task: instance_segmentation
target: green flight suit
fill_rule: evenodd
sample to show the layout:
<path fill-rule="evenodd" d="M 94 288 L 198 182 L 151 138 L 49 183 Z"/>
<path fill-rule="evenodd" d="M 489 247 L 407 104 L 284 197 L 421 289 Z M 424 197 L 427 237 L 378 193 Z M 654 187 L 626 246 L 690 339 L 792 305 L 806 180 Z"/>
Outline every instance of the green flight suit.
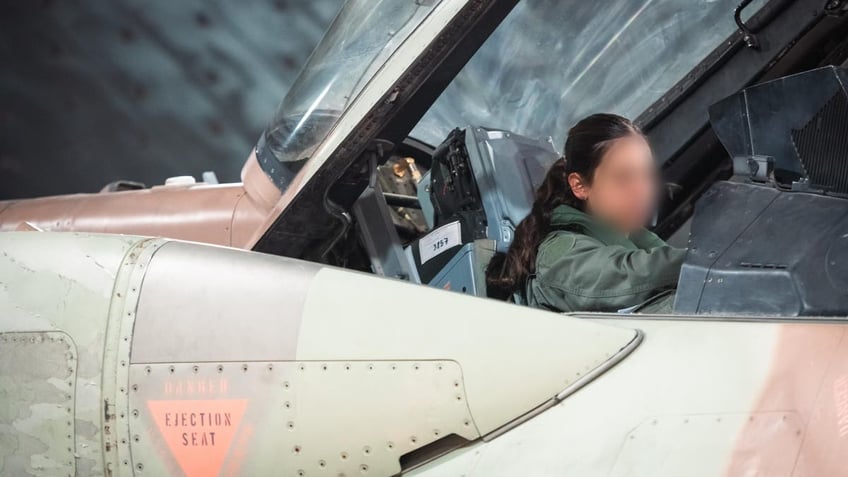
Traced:
<path fill-rule="evenodd" d="M 551 226 L 552 231 L 539 246 L 536 262 L 536 273 L 528 281 L 526 291 L 527 305 L 564 312 L 581 311 L 614 312 L 645 304 L 639 312 L 669 313 L 673 304 L 673 290 L 676 286 L 685 251 L 670 246 L 650 231 L 644 230 L 626 237 L 586 214 L 569 206 L 559 206 L 553 211 Z"/>

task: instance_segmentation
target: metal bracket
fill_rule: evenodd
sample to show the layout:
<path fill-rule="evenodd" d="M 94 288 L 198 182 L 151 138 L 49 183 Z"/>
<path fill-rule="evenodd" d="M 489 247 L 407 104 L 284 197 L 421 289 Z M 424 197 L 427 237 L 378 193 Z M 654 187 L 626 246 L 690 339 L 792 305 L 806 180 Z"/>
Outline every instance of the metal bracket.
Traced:
<path fill-rule="evenodd" d="M 812 184 L 810 182 L 808 178 L 803 178 L 797 181 L 793 181 L 789 189 L 794 192 L 803 192 L 812 193 L 823 194 L 827 191 L 819 187 L 816 187 Z"/>
<path fill-rule="evenodd" d="M 747 47 L 756 50 L 760 50 L 760 44 L 756 35 L 741 18 L 742 11 L 753 1 L 751 0 L 742 0 L 738 6 L 734 8 L 734 20 L 740 30 L 743 34 L 743 39 Z"/>
<path fill-rule="evenodd" d="M 738 156 L 733 158 L 733 171 L 734 175 L 739 175 L 747 177 L 751 181 L 763 183 L 768 182 L 772 176 L 774 165 L 774 160 L 772 156 L 753 155 L 751 156 Z"/>

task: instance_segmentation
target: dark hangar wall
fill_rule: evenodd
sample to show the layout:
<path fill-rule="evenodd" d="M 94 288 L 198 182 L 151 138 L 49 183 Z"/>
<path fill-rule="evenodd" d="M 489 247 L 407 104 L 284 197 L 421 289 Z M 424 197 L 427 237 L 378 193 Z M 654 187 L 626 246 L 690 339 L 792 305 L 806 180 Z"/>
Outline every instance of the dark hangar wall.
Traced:
<path fill-rule="evenodd" d="M 279 102 L 341 4 L 342 0 L 145 1 L 139 0 L 0 0 L 0 200 L 77 192 L 95 192 L 108 182 L 119 179 L 138 180 L 152 186 L 173 175 L 199 175 L 206 170 L 215 171 L 221 181 L 237 181 L 240 167 Z"/>

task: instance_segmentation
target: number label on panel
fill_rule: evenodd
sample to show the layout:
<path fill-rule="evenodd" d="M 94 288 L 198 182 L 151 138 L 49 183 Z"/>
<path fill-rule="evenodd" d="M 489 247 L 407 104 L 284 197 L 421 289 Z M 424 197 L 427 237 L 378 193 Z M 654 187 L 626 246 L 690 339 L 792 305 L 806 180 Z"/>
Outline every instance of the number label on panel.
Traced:
<path fill-rule="evenodd" d="M 457 221 L 443 226 L 436 229 L 424 237 L 419 242 L 419 251 L 422 264 L 426 262 L 445 251 L 461 244 L 461 234 L 460 223 Z"/>

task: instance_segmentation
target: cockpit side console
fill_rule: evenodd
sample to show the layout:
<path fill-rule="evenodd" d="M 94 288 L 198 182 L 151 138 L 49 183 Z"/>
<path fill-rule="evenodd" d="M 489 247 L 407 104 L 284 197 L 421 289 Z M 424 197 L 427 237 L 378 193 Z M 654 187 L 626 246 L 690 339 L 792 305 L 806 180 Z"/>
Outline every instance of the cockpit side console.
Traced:
<path fill-rule="evenodd" d="M 770 187 L 742 183 L 722 182 L 716 184 L 699 200 L 693 220 L 688 255 L 681 271 L 674 311 L 683 314 L 765 314 L 781 316 L 818 315 L 825 316 L 848 315 L 848 200 L 809 193 L 784 192 Z"/>
<path fill-rule="evenodd" d="M 848 95 L 844 86 L 848 77 L 843 69 L 827 67 L 751 87 L 716 104 L 709 110 L 712 127 L 734 161 L 735 182 L 718 182 L 698 201 L 693 219 L 688 254 L 681 272 L 674 311 L 683 314 L 725 314 L 799 316 L 848 316 L 848 138 Z"/>

